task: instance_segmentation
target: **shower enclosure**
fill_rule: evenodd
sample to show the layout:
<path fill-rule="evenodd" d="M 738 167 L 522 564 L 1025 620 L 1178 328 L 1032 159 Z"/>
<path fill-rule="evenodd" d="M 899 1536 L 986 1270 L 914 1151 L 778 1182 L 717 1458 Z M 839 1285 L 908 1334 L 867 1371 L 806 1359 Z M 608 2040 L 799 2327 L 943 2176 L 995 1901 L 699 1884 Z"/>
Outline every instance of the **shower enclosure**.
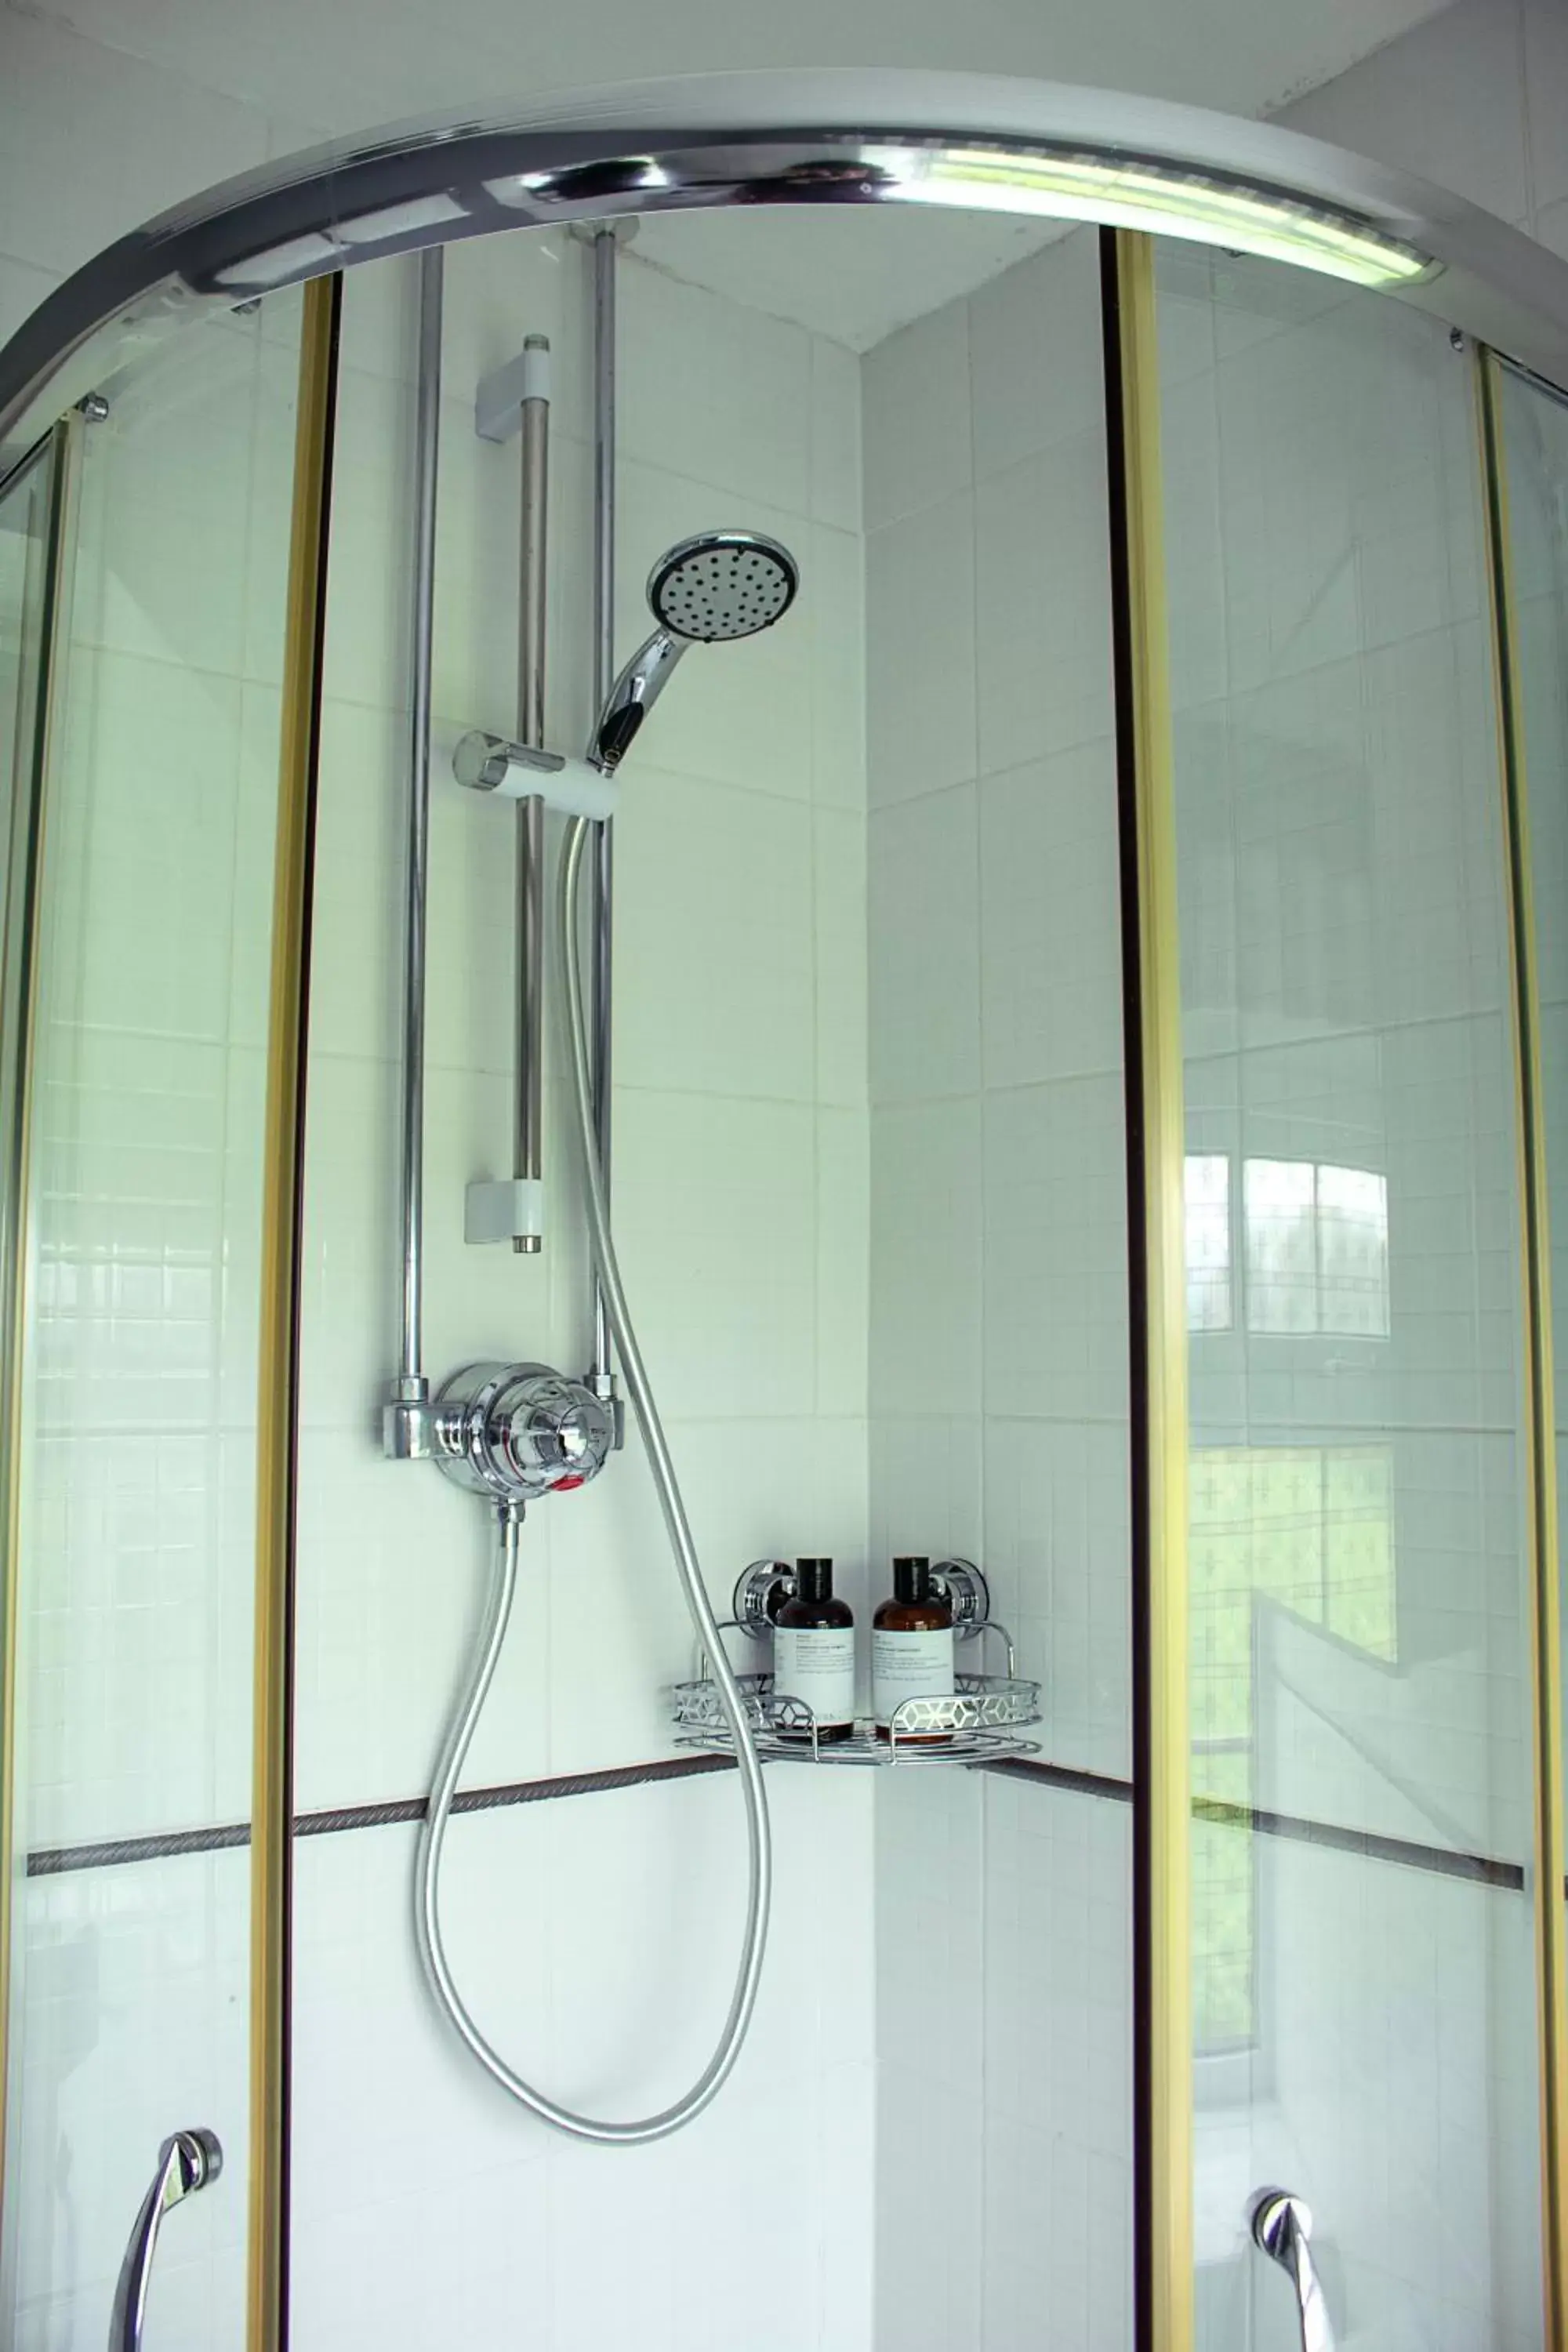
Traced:
<path fill-rule="evenodd" d="M 1282 133 L 1058 90 L 855 76 L 624 95 L 520 124 L 441 126 L 238 185 L 100 258 L 0 356 L 0 1529 L 5 1540 L 2 2332 L 22 2352 L 350 2344 L 1137 2352 L 1542 2352 L 1568 2341 L 1557 1430 L 1568 1074 L 1568 269 L 1452 201 Z M 658 2116 L 702 2075 L 745 1948 L 748 1845 L 731 1739 L 672 1710 L 694 1667 L 654 1480 L 616 1417 L 573 1122 L 599 1112 L 617 1246 L 713 1610 L 760 1564 L 826 1555 L 864 1627 L 900 1553 L 975 1570 L 1040 1716 L 1004 1749 L 898 1751 L 863 1771 L 764 1738 L 774 1891 L 753 2016 L 712 2102 L 655 2145 L 579 2145 L 502 2096 L 474 2044 L 589 2116 Z M 415 1881 L 435 1761 L 486 1619 L 494 1519 L 429 1465 L 403 1273 L 413 1199 L 424 1369 L 551 1364 L 589 1382 L 605 1458 L 508 1523 L 514 1612 L 445 1831 L 440 1941 L 474 2032 L 458 2037 L 422 1973 Z M 659 558 L 700 539 L 708 568 L 673 619 L 683 673 L 626 746 L 595 727 Z M 553 875 L 564 842 L 613 911 L 614 961 L 583 931 L 605 1100 L 567 1045 Z M 709 651 L 715 566 L 776 543 L 799 568 L 781 625 Z M 587 750 L 614 772 L 610 836 L 474 785 Z M 474 1240 L 465 1195 L 527 1187 L 532 1248 Z M 498 383 L 536 414 L 498 434 Z"/>

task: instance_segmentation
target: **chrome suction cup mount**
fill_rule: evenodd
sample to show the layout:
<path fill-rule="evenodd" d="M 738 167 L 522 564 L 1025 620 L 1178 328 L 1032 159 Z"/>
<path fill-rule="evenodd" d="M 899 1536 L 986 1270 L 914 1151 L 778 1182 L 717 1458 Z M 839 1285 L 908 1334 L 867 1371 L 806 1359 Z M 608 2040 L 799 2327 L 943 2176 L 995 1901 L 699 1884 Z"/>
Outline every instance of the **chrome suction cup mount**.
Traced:
<path fill-rule="evenodd" d="M 772 1635 L 780 1610 L 795 1595 L 796 1580 L 794 1566 L 783 1560 L 764 1559 L 751 1563 L 737 1580 L 732 1601 L 734 1625 L 753 1640 Z"/>
<path fill-rule="evenodd" d="M 989 1589 L 984 1572 L 973 1561 L 957 1558 L 933 1560 L 931 1569 L 931 1591 L 947 1600 L 951 1609 L 955 1635 L 961 1640 L 975 1637 L 992 1622 Z"/>
<path fill-rule="evenodd" d="M 434 1402 L 435 1457 L 443 1472 L 459 1486 L 500 1506 L 521 1507 L 544 1495 L 581 1487 L 598 1475 L 616 1443 L 613 1412 L 585 1382 L 568 1378 L 542 1364 L 480 1362 L 459 1369 L 442 1385 Z"/>

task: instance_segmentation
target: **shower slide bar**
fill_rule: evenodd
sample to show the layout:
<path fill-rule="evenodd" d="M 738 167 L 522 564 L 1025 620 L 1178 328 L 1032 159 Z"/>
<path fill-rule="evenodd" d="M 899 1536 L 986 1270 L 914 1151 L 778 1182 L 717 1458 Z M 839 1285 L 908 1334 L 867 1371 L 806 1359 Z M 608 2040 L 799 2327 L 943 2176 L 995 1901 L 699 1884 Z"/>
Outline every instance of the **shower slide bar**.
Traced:
<path fill-rule="evenodd" d="M 465 1234 L 469 1243 L 508 1242 L 518 1254 L 535 1255 L 542 1248 L 543 898 L 546 853 L 544 818 L 547 797 L 524 767 L 516 819 L 514 939 L 514 1104 L 511 1177 L 470 1181 L 466 1194 Z M 475 400 L 475 429 L 479 437 L 500 445 L 519 433 L 521 451 L 517 726 L 519 762 L 544 762 L 544 713 L 551 358 L 547 336 L 526 334 L 521 353 L 481 381 Z"/>
<path fill-rule="evenodd" d="M 1334 2338 L 1321 2283 L 1310 2252 L 1312 2219 L 1310 2208 L 1299 2196 L 1275 2187 L 1257 2191 L 1250 2205 L 1250 2229 L 1255 2244 L 1288 2273 L 1297 2298 L 1300 2313 L 1301 2352 L 1335 2352 Z"/>
<path fill-rule="evenodd" d="M 211 2130 L 199 2126 L 178 2130 L 162 2143 L 153 2179 L 138 2213 L 119 2276 L 111 2314 L 107 2352 L 140 2352 L 150 2275 L 163 2215 L 184 2198 L 204 2189 L 220 2175 L 223 2160 L 220 2141 Z"/>

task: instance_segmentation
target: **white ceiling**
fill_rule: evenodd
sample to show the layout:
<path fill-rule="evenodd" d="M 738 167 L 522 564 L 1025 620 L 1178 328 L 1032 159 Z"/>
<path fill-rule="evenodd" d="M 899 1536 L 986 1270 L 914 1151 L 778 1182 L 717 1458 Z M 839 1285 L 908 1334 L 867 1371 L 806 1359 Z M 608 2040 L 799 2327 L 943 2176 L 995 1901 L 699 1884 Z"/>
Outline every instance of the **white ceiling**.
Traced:
<path fill-rule="evenodd" d="M 0 48 L 30 21 L 68 28 L 177 75 L 192 92 L 215 91 L 269 117 L 271 152 L 452 107 L 489 109 L 555 91 L 677 74 L 768 67 L 906 66 L 1072 81 L 1181 100 L 1244 114 L 1262 115 L 1326 80 L 1440 9 L 1446 0 L 27 0 L 15 10 L 0 5 Z M 29 94 L 17 75 L 5 96 L 24 126 Z"/>
<path fill-rule="evenodd" d="M 810 207 L 648 216 L 639 223 L 634 250 L 644 261 L 757 310 L 802 324 L 859 352 L 867 351 L 896 329 L 974 288 L 1063 233 L 1060 224 L 916 207 Z"/>

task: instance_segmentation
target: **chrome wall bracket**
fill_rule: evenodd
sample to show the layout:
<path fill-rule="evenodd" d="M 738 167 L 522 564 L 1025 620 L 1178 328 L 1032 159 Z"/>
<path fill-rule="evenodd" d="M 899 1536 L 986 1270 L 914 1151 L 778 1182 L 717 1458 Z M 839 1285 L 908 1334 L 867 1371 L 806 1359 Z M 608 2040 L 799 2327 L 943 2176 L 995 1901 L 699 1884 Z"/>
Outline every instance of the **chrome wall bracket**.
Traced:
<path fill-rule="evenodd" d="M 435 1452 L 435 1415 L 428 1380 L 416 1375 L 398 1379 L 382 1410 L 383 1453 L 388 1460 L 429 1460 Z"/>
<path fill-rule="evenodd" d="M 497 443 L 506 442 L 523 428 L 525 403 L 535 400 L 548 403 L 551 396 L 550 343 L 545 336 L 531 333 L 514 357 L 483 377 L 477 387 L 475 404 L 475 432 L 479 437 Z"/>
<path fill-rule="evenodd" d="M 640 224 L 636 215 L 627 214 L 610 216 L 599 216 L 573 222 L 569 230 L 573 238 L 591 247 L 601 237 L 608 236 L 620 247 L 632 243 L 638 234 Z"/>

